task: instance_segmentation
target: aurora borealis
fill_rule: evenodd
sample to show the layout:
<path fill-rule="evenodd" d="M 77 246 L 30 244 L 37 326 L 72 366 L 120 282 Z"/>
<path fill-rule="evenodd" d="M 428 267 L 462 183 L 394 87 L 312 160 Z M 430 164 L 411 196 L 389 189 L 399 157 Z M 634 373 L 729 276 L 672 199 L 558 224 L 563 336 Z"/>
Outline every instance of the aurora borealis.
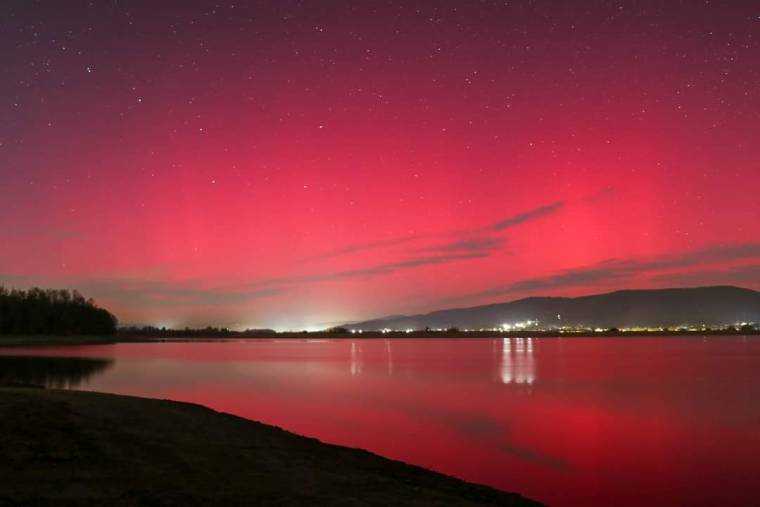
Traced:
<path fill-rule="evenodd" d="M 233 327 L 313 328 L 361 318 L 507 300 L 530 295 L 575 295 L 626 288 L 733 284 L 760 289 L 760 7 L 749 2 L 178 2 L 94 2 L 7 1 L 0 8 L 3 57 L 0 92 L 0 284 L 76 288 L 114 311 L 122 322 L 175 326 L 215 324 Z"/>

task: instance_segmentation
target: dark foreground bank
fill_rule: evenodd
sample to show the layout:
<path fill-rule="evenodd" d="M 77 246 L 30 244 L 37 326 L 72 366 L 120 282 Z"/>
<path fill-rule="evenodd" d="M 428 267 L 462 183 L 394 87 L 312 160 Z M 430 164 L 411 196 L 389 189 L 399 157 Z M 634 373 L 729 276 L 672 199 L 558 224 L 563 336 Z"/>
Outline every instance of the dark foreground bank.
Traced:
<path fill-rule="evenodd" d="M 0 505 L 206 505 L 210 504 L 347 505 L 540 505 L 516 495 L 473 484 L 391 460 L 364 451 L 326 444 L 273 427 L 186 403 L 96 393 L 8 387 L 0 388 Z"/>

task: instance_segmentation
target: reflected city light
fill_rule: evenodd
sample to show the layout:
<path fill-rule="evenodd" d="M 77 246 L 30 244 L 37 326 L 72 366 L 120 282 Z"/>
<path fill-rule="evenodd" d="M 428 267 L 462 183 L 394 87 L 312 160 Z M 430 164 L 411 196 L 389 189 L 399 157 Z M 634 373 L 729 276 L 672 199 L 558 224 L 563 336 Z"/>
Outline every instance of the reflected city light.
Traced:
<path fill-rule="evenodd" d="M 391 340 L 386 339 L 385 342 L 386 348 L 387 360 L 388 376 L 393 375 L 393 363 L 391 345 Z"/>
<path fill-rule="evenodd" d="M 501 382 L 505 384 L 524 384 L 531 385 L 536 381 L 535 372 L 535 366 L 533 354 L 533 338 L 503 338 L 500 358 L 499 371 Z"/>
<path fill-rule="evenodd" d="M 356 342 L 351 342 L 350 363 L 350 372 L 352 376 L 356 376 L 362 372 L 362 363 L 360 355 L 361 352 L 359 347 Z"/>

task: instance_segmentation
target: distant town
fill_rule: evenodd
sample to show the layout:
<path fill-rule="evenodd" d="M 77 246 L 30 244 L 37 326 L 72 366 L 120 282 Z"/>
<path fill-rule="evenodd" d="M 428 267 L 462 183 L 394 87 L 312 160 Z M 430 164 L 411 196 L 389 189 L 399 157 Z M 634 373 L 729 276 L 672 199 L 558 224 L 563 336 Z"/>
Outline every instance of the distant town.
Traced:
<path fill-rule="evenodd" d="M 439 311 L 423 315 L 390 317 L 361 322 L 347 323 L 315 331 L 259 329 L 232 330 L 226 327 L 174 328 L 151 326 L 119 326 L 115 316 L 75 291 L 33 288 L 28 290 L 8 289 L 0 286 L 0 335 L 25 336 L 91 336 L 123 340 L 203 338 L 330 337 L 492 337 L 686 335 L 760 335 L 760 292 L 734 287 L 715 287 L 638 291 L 623 291 L 577 298 L 532 298 L 493 305 Z"/>
<path fill-rule="evenodd" d="M 745 322 L 716 326 L 686 324 L 677 326 L 663 327 L 647 327 L 643 326 L 616 328 L 605 328 L 585 326 L 569 326 L 555 327 L 543 326 L 537 321 L 525 321 L 516 323 L 505 324 L 496 328 L 461 329 L 456 327 L 415 329 L 387 329 L 375 330 L 351 329 L 340 326 L 317 331 L 296 330 L 278 331 L 271 329 L 248 329 L 240 331 L 217 327 L 175 329 L 162 327 L 122 327 L 116 332 L 120 338 L 289 338 L 297 337 L 320 338 L 361 338 L 428 337 L 550 337 L 573 336 L 634 336 L 659 335 L 760 335 L 760 323 Z"/>
<path fill-rule="evenodd" d="M 716 332 L 723 333 L 750 333 L 760 331 L 760 323 L 750 322 L 743 322 L 718 326 L 686 324 L 667 327 L 654 327 L 640 326 L 619 328 L 615 327 L 605 328 L 580 325 L 564 326 L 542 326 L 537 320 L 524 322 L 506 323 L 494 328 L 460 329 L 455 327 L 445 328 L 407 329 L 401 330 L 386 328 L 380 330 L 380 334 L 396 333 L 400 332 L 409 333 L 421 332 L 444 333 L 454 332 L 473 333 L 521 334 L 534 332 L 539 333 L 600 334 L 619 333 L 623 334 L 648 333 L 712 333 Z M 361 329 L 350 329 L 351 334 L 362 334 L 366 332 Z"/>

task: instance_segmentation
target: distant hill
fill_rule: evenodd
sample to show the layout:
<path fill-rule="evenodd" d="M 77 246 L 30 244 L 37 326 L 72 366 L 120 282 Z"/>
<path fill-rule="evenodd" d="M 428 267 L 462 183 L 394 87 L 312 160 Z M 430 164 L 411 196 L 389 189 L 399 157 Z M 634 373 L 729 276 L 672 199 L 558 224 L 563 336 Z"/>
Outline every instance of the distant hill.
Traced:
<path fill-rule="evenodd" d="M 553 327 L 581 325 L 591 327 L 676 326 L 683 324 L 695 324 L 718 325 L 760 321 L 760 292 L 748 289 L 730 286 L 661 289 L 655 290 L 624 290 L 602 294 L 572 298 L 562 297 L 531 297 L 510 302 L 463 308 L 442 310 L 419 315 L 388 317 L 345 325 L 349 329 L 378 330 L 386 328 L 395 330 L 456 327 L 464 329 L 496 328 L 503 324 L 537 319 L 542 327 Z"/>

